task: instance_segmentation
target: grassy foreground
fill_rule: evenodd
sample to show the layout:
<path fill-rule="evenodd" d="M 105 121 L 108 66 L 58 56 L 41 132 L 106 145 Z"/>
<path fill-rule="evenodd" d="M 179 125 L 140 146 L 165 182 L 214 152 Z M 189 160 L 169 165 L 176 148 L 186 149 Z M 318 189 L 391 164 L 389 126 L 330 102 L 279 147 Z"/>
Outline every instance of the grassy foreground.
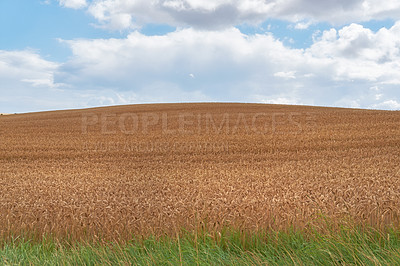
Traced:
<path fill-rule="evenodd" d="M 151 238 L 122 245 L 112 244 L 101 245 L 77 244 L 72 245 L 58 244 L 54 241 L 44 241 L 38 243 L 16 240 L 4 244 L 0 250 L 0 264 L 11 265 L 19 264 L 24 265 L 52 265 L 56 264 L 67 265 L 85 264 L 83 265 L 116 264 L 122 265 L 131 264 L 147 265 L 152 264 L 190 265 L 223 264 L 245 265 L 256 264 L 281 265 L 341 265 L 346 264 L 369 265 L 378 265 L 383 264 L 400 265 L 400 232 L 390 231 L 383 234 L 372 229 L 364 230 L 359 229 L 353 230 L 342 229 L 339 233 L 334 234 L 302 233 L 263 233 L 251 234 L 240 232 L 228 232 L 198 235 L 187 233 L 175 238 Z"/>

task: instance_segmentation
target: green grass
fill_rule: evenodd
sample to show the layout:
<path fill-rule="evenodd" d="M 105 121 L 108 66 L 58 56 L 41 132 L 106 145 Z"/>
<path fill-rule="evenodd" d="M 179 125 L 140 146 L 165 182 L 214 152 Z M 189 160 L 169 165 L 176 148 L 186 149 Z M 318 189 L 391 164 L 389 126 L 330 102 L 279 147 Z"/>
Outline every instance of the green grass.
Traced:
<path fill-rule="evenodd" d="M 59 244 L 55 241 L 44 241 L 37 243 L 22 240 L 6 241 L 0 250 L 0 264 L 11 265 L 100 265 L 124 265 L 131 264 L 150 265 L 154 264 L 161 265 L 252 265 L 257 264 L 280 265 L 346 265 L 350 264 L 361 265 L 400 265 L 400 232 L 391 230 L 385 233 L 378 232 L 373 229 L 364 230 L 360 229 L 347 230 L 343 229 L 336 233 L 321 234 L 314 232 L 303 233 L 299 232 L 279 233 L 248 233 L 230 230 L 212 234 L 204 233 L 199 235 L 191 233 L 183 233 L 178 237 L 149 238 L 124 244 Z"/>

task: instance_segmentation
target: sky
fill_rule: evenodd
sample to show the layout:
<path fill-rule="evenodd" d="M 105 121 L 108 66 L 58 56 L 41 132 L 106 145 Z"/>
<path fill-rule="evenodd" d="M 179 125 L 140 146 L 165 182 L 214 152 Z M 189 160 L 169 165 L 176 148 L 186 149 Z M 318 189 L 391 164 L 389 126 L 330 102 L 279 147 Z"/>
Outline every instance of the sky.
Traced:
<path fill-rule="evenodd" d="M 127 104 L 173 102 L 242 102 L 309 105 L 377 109 L 400 110 L 400 0 L 212 0 L 0 0 L 0 113 L 17 113 Z"/>

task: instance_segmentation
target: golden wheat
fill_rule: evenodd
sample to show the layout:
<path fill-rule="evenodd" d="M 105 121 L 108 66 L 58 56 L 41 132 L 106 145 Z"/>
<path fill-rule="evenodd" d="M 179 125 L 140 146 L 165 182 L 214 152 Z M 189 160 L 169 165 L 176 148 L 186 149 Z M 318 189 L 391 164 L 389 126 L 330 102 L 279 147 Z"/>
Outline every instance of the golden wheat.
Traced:
<path fill-rule="evenodd" d="M 252 104 L 211 104 L 176 104 L 142 105 L 24 114 L 0 117 L 0 234 L 5 237 L 31 233 L 37 236 L 48 234 L 61 238 L 81 239 L 88 238 L 128 239 L 135 235 L 171 233 L 180 228 L 193 229 L 206 223 L 209 228 L 218 229 L 225 225 L 248 229 L 282 229 L 292 226 L 303 228 L 318 222 L 321 216 L 331 221 L 349 220 L 378 227 L 387 226 L 399 227 L 400 185 L 400 112 Z"/>

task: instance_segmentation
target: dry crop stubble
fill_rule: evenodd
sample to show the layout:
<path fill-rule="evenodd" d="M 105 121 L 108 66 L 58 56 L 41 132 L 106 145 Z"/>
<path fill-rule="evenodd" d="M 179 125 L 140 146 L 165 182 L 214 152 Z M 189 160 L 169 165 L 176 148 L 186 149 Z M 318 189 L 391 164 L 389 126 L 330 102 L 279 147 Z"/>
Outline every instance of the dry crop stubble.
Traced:
<path fill-rule="evenodd" d="M 389 225 L 399 228 L 400 184 L 400 112 L 253 104 L 211 104 L 175 104 L 139 105 L 25 114 L 0 117 L 0 230 L 3 237 L 31 234 L 39 237 L 47 233 L 59 238 L 80 239 L 130 239 L 132 235 L 161 234 L 174 234 L 177 228 L 195 229 L 206 222 L 209 229 L 219 230 L 225 225 L 246 229 L 283 229 L 293 226 L 300 229 L 319 222 L 320 214 L 333 223 L 340 223 L 346 220 L 382 228 Z"/>

